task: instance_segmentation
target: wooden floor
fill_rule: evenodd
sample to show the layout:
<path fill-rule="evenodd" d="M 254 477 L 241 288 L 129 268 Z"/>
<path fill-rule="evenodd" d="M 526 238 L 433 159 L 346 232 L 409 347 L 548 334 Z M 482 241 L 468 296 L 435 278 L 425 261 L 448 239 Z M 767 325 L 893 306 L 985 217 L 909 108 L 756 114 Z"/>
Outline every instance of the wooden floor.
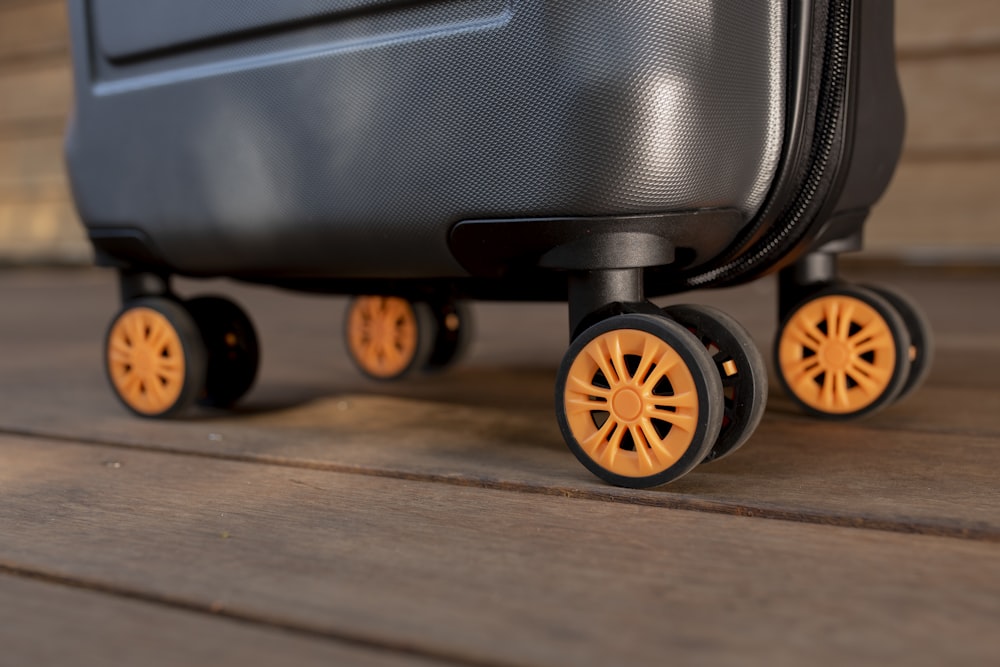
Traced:
<path fill-rule="evenodd" d="M 774 387 L 767 414 L 756 436 L 738 453 L 654 492 L 615 489 L 591 477 L 565 449 L 552 416 L 552 381 L 565 345 L 565 306 L 479 304 L 476 341 L 465 362 L 447 374 L 389 386 L 361 380 L 347 362 L 339 334 L 344 301 L 220 283 L 180 283 L 182 293 L 223 292 L 242 300 L 258 324 L 265 357 L 257 386 L 237 414 L 203 412 L 177 422 L 144 421 L 128 416 L 109 393 L 99 362 L 100 340 L 116 305 L 113 275 L 97 271 L 3 271 L 0 281 L 0 665 L 330 665 L 904 664 L 909 665 L 1000 665 L 1000 272 L 909 271 L 884 274 L 855 268 L 857 280 L 895 283 L 924 304 L 937 331 L 937 361 L 927 387 L 905 402 L 861 423 L 827 424 L 803 418 Z M 773 285 L 767 281 L 744 288 L 685 297 L 725 307 L 767 347 L 774 327 Z"/>

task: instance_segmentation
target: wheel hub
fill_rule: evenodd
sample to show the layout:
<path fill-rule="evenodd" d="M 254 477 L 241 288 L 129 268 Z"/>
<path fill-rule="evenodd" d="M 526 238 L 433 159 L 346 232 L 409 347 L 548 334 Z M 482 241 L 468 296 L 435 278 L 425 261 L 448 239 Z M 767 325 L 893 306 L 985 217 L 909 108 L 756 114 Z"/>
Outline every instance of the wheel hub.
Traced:
<path fill-rule="evenodd" d="M 849 368 L 853 354 L 847 344 L 837 340 L 830 340 L 820 347 L 819 353 L 822 363 L 827 369 L 835 371 L 845 371 Z"/>
<path fill-rule="evenodd" d="M 613 397 L 611 403 L 611 409 L 615 417 L 624 422 L 634 422 L 638 420 L 642 413 L 643 407 L 643 401 L 638 392 L 631 388 L 626 387 L 619 390 Z"/>

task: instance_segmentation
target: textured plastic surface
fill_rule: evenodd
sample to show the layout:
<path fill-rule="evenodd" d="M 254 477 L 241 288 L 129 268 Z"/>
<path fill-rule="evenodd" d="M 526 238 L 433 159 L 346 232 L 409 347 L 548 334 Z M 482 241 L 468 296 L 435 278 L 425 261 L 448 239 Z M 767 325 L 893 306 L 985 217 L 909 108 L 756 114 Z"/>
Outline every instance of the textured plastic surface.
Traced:
<path fill-rule="evenodd" d="M 262 277 L 285 276 L 417 278 L 465 275 L 447 247 L 448 232 L 456 222 L 471 219 L 624 215 L 726 207 L 751 218 L 767 192 L 782 149 L 785 74 L 785 1 L 739 3 L 720 0 L 574 0 L 458 0 L 395 4 L 359 15 L 338 15 L 299 26 L 255 26 L 253 32 L 124 64 L 105 61 L 101 52 L 151 47 L 90 43 L 84 1 L 70 0 L 78 106 L 68 142 L 68 167 L 81 217 L 90 228 L 135 228 L 143 231 L 170 267 L 181 273 Z M 208 17 L 232 3 L 203 2 Z M 97 10 L 115 7 L 106 0 Z"/>
<path fill-rule="evenodd" d="M 251 31 L 334 17 L 348 13 L 371 11 L 382 7 L 405 4 L 405 0 L 121 0 L 92 0 L 94 25 L 103 56 L 114 59 L 142 56 L 155 51 L 179 47 L 212 39 L 227 38 Z"/>

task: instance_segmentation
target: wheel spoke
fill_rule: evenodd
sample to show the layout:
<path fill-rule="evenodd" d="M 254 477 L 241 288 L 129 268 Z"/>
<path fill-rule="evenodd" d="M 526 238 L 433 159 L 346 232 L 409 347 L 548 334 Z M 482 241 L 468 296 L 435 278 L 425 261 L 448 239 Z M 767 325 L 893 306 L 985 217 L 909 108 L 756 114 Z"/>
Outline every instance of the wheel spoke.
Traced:
<path fill-rule="evenodd" d="M 111 351 L 122 353 L 130 357 L 134 349 L 126 343 L 123 339 L 116 337 L 111 340 L 110 345 Z"/>
<path fill-rule="evenodd" d="M 645 411 L 645 419 L 656 419 L 670 424 L 690 433 L 694 432 L 695 426 L 695 420 L 693 415 L 686 413 L 676 412 L 649 405 Z"/>
<path fill-rule="evenodd" d="M 877 396 L 881 393 L 882 389 L 879 383 L 874 380 L 856 367 L 852 366 L 847 372 L 864 394 L 871 396 Z"/>
<path fill-rule="evenodd" d="M 627 383 L 632 379 L 629 375 L 625 362 L 624 355 L 621 346 L 621 339 L 619 335 L 613 336 L 609 345 L 610 356 L 613 368 L 621 383 Z"/>
<path fill-rule="evenodd" d="M 377 360 L 381 357 L 379 350 L 380 347 L 379 342 L 371 338 L 369 338 L 361 342 L 361 349 L 358 357 L 371 363 L 377 363 Z"/>
<path fill-rule="evenodd" d="M 575 415 L 584 412 L 602 411 L 609 412 L 609 404 L 605 401 L 600 401 L 590 400 L 586 398 L 566 398 L 565 402 L 567 414 Z"/>
<path fill-rule="evenodd" d="M 157 405 L 162 406 L 166 403 L 166 398 L 164 388 L 159 378 L 154 375 L 145 381 L 146 392 Z"/>
<path fill-rule="evenodd" d="M 825 405 L 831 406 L 834 402 L 834 373 L 830 372 L 827 372 L 824 377 L 823 384 L 822 384 L 820 396 Z"/>
<path fill-rule="evenodd" d="M 825 370 L 820 363 L 818 356 L 815 355 L 801 360 L 795 363 L 791 368 L 787 369 L 785 375 L 790 383 L 799 383 L 808 380 L 812 380 Z"/>
<path fill-rule="evenodd" d="M 891 376 L 891 372 L 878 367 L 861 358 L 854 358 L 850 367 L 859 371 L 877 382 L 887 383 Z"/>
<path fill-rule="evenodd" d="M 655 472 L 655 467 L 650 455 L 649 449 L 643 432 L 639 425 L 632 423 L 629 427 L 629 431 L 632 437 L 639 464 L 640 470 L 649 473 Z"/>
<path fill-rule="evenodd" d="M 668 345 L 662 352 L 656 360 L 656 366 L 643 383 L 642 387 L 646 396 L 651 396 L 656 386 L 662 378 L 668 374 L 678 363 L 682 363 L 680 356 L 671 348 Z"/>
<path fill-rule="evenodd" d="M 848 338 L 848 342 L 857 347 L 869 339 L 876 338 L 885 332 L 885 326 L 880 322 L 876 320 L 870 322 L 853 335 Z"/>
<path fill-rule="evenodd" d="M 390 365 L 394 366 L 400 362 L 402 358 L 402 355 L 396 344 L 392 343 L 388 344 L 382 344 L 380 347 L 382 353 L 380 357 L 383 365 Z"/>
<path fill-rule="evenodd" d="M 137 312 L 133 311 L 125 314 L 124 329 L 126 334 L 132 347 L 136 347 L 142 343 L 145 339 L 144 332 L 144 326 L 141 320 L 141 315 Z"/>
<path fill-rule="evenodd" d="M 643 350 L 640 361 L 633 378 L 643 384 L 643 379 L 656 359 L 660 356 L 663 345 L 659 340 L 652 337 L 645 337 L 643 345 Z"/>
<path fill-rule="evenodd" d="M 839 303 L 835 300 L 829 300 L 826 304 L 824 311 L 827 326 L 826 329 L 828 339 L 836 339 L 839 329 L 840 308 Z"/>
<path fill-rule="evenodd" d="M 668 396 L 662 395 L 649 395 L 646 397 L 647 409 L 671 407 L 680 409 L 697 407 L 697 395 L 693 392 L 684 392 Z"/>
<path fill-rule="evenodd" d="M 892 348 L 894 342 L 892 337 L 887 333 L 883 333 L 875 335 L 860 343 L 853 348 L 853 352 L 858 355 L 864 354 L 869 352 Z"/>
<path fill-rule="evenodd" d="M 848 370 L 851 377 L 862 389 L 868 396 L 878 396 L 883 392 L 888 384 L 892 374 L 882 369 L 878 368 L 861 359 L 855 359 Z"/>
<path fill-rule="evenodd" d="M 112 344 L 110 347 L 108 355 L 108 359 L 110 363 L 128 365 L 133 362 L 131 350 L 129 348 Z"/>
<path fill-rule="evenodd" d="M 574 391 L 587 396 L 592 396 L 604 399 L 605 401 L 609 400 L 611 394 L 610 390 L 595 386 L 592 384 L 583 380 L 577 376 L 573 375 L 568 378 L 567 392 Z"/>
<path fill-rule="evenodd" d="M 800 317 L 795 319 L 789 323 L 784 331 L 793 338 L 798 343 L 804 347 L 814 350 L 818 350 L 821 345 L 826 340 L 826 336 L 812 323 L 807 321 Z"/>
<path fill-rule="evenodd" d="M 166 327 L 159 327 L 155 326 L 151 328 L 148 340 L 148 344 L 153 351 L 157 354 L 161 353 L 166 345 L 170 334 Z"/>
<path fill-rule="evenodd" d="M 615 459 L 617 458 L 624 435 L 627 430 L 624 426 L 615 421 L 614 423 L 615 427 L 608 438 L 608 442 L 600 456 L 600 463 L 610 470 L 614 470 Z M 610 419 L 607 421 L 614 421 Z"/>
<path fill-rule="evenodd" d="M 120 383 L 121 393 L 126 395 L 131 394 L 136 390 L 138 384 L 141 382 L 142 378 L 135 372 L 127 372 Z"/>
<path fill-rule="evenodd" d="M 382 312 L 387 324 L 394 325 L 401 321 L 406 319 L 406 312 L 402 301 L 394 298 L 385 298 Z"/>
<path fill-rule="evenodd" d="M 183 372 L 179 366 L 171 367 L 165 367 L 161 366 L 156 370 L 155 375 L 164 379 L 170 382 L 178 382 L 183 380 Z"/>
<path fill-rule="evenodd" d="M 649 418 L 644 417 L 641 422 L 643 432 L 646 436 L 646 442 L 650 445 L 652 454 L 661 464 L 668 464 L 674 460 L 674 457 L 663 441 L 658 435 L 653 424 Z"/>
<path fill-rule="evenodd" d="M 612 429 L 617 425 L 617 421 L 610 417 L 601 427 L 593 432 L 590 436 L 586 437 L 580 444 L 582 448 L 592 454 L 596 451 L 600 444 L 607 441 L 608 436 Z"/>
<path fill-rule="evenodd" d="M 836 331 L 836 339 L 843 341 L 847 341 L 849 338 L 850 328 L 854 311 L 854 307 L 853 303 L 849 302 L 844 305 L 841 315 L 841 318 Z"/>
<path fill-rule="evenodd" d="M 589 355 L 601 370 L 610 386 L 613 387 L 620 384 L 620 380 L 613 372 L 608 362 L 608 353 L 600 339 L 596 339 L 594 343 L 586 348 Z"/>
<path fill-rule="evenodd" d="M 845 371 L 841 370 L 834 371 L 834 395 L 840 405 L 846 408 L 850 405 L 848 393 L 847 380 L 847 375 Z"/>

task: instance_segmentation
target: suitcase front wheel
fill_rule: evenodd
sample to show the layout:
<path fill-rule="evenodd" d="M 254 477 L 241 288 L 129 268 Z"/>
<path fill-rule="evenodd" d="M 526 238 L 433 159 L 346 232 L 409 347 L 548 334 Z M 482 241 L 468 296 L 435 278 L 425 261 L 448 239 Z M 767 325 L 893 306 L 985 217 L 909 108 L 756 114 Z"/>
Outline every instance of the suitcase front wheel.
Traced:
<path fill-rule="evenodd" d="M 587 469 L 611 484 L 635 488 L 658 486 L 684 475 L 706 458 L 720 431 L 723 419 L 723 387 L 710 355 L 700 340 L 684 327 L 663 316 L 644 314 L 624 314 L 607 318 L 587 328 L 572 343 L 559 369 L 556 390 L 557 419 L 568 446 Z"/>
<path fill-rule="evenodd" d="M 721 459 L 740 448 L 754 433 L 765 412 L 768 391 L 766 363 L 748 331 L 730 315 L 712 307 L 688 304 L 669 306 L 663 310 L 666 315 L 692 332 L 707 349 L 722 383 L 724 396 L 723 421 L 720 434 L 703 463 Z"/>
<path fill-rule="evenodd" d="M 114 392 L 126 407 L 136 414 L 146 417 L 166 417 L 185 409 L 193 403 L 203 386 L 207 368 L 205 347 L 194 319 L 179 303 L 168 299 L 151 297 L 138 299 L 127 304 L 112 323 L 106 338 L 105 351 L 105 368 Z"/>
<path fill-rule="evenodd" d="M 831 418 L 851 418 L 874 412 L 894 401 L 903 389 L 910 373 L 911 337 L 904 320 L 889 301 L 870 289 L 849 285 L 837 285 L 823 290 L 798 305 L 780 325 L 775 350 L 777 375 L 790 396 L 811 414 Z"/>

